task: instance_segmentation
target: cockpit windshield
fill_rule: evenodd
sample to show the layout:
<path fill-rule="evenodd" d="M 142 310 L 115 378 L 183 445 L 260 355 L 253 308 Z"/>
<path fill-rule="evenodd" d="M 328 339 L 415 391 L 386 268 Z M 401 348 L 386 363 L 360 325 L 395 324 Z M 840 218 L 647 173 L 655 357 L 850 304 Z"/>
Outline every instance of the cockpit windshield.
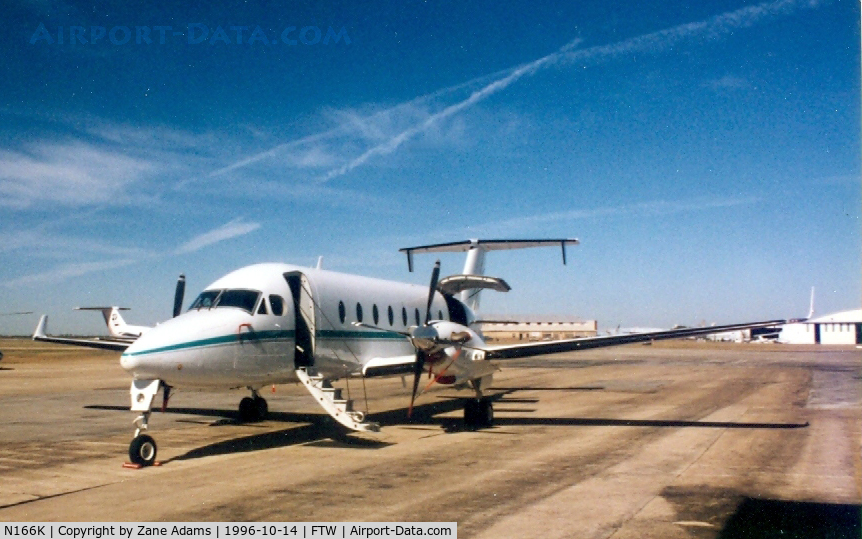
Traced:
<path fill-rule="evenodd" d="M 199 295 L 192 304 L 189 310 L 196 310 L 204 308 L 211 308 L 214 306 L 219 295 L 223 291 L 219 290 L 206 290 Z"/>
<path fill-rule="evenodd" d="M 254 312 L 255 307 L 261 294 L 260 291 L 236 289 L 229 289 L 227 290 L 207 290 L 201 293 L 192 304 L 189 310 L 195 310 L 228 307 L 233 307 L 242 309 L 250 313 Z"/>

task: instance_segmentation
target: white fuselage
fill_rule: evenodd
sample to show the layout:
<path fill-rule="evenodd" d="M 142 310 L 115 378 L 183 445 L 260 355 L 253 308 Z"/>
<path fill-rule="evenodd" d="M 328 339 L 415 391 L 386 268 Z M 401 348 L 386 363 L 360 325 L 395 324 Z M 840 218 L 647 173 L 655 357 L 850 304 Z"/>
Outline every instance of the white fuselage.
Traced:
<path fill-rule="evenodd" d="M 295 368 L 312 364 L 317 371 L 329 378 L 361 375 L 363 365 L 376 358 L 413 356 L 415 350 L 406 337 L 392 332 L 354 326 L 356 321 L 405 333 L 412 326 L 423 325 L 428 294 L 426 287 L 284 264 L 258 264 L 236 270 L 209 285 L 188 311 L 159 325 L 142 335 L 121 355 L 121 365 L 137 379 L 159 379 L 172 386 L 205 388 L 262 387 L 266 385 L 297 381 Z M 452 317 L 442 294 L 435 293 L 431 309 L 431 319 L 447 321 Z M 216 296 L 235 306 L 211 305 Z M 472 313 L 465 309 L 459 317 L 472 317 Z"/>

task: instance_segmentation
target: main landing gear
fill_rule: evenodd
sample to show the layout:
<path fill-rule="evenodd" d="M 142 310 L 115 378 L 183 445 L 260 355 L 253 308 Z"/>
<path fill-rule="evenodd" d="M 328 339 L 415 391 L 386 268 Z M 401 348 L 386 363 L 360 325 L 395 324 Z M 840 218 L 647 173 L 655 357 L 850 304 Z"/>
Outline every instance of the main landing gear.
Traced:
<path fill-rule="evenodd" d="M 241 399 L 238 411 L 241 422 L 251 422 L 263 420 L 268 416 L 268 405 L 266 400 L 260 396 L 257 390 L 250 388 L 252 392 L 252 396 Z"/>
<path fill-rule="evenodd" d="M 473 429 L 493 426 L 494 419 L 493 404 L 491 399 L 483 396 L 482 385 L 482 379 L 471 380 L 471 384 L 476 395 L 475 399 L 469 399 L 465 401 L 464 410 L 464 422 L 467 427 Z M 490 378 L 488 378 L 486 386 L 490 386 Z"/>
<path fill-rule="evenodd" d="M 466 426 L 470 428 L 478 428 L 489 427 L 493 425 L 494 419 L 493 405 L 491 400 L 487 398 L 481 398 L 477 399 L 470 399 L 465 402 L 464 409 L 464 421 Z"/>

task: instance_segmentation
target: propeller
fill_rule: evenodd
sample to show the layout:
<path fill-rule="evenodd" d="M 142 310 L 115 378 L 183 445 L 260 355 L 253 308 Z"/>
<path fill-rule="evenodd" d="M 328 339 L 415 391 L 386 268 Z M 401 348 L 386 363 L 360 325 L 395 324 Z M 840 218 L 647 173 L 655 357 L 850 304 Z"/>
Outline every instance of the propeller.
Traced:
<path fill-rule="evenodd" d="M 180 273 L 177 283 L 175 293 L 173 311 L 173 317 L 177 316 L 181 313 L 184 296 L 185 288 L 185 275 Z"/>
<path fill-rule="evenodd" d="M 415 360 L 413 366 L 413 384 L 410 403 L 408 410 L 408 417 L 411 416 L 415 400 L 419 392 L 419 383 L 429 357 L 439 353 L 443 348 L 453 346 L 457 349 L 455 355 L 447 366 L 435 378 L 429 371 L 429 376 L 433 378 L 432 384 L 437 381 L 459 356 L 462 348 L 482 351 L 482 349 L 466 345 L 472 336 L 468 331 L 454 331 L 446 338 L 442 337 L 437 328 L 431 324 L 431 309 L 440 274 L 440 263 L 438 259 L 433 269 L 430 283 L 425 315 L 424 324 L 419 326 L 411 327 L 409 332 L 404 332 L 363 323 L 359 322 L 352 322 L 354 326 L 361 327 L 394 333 L 407 337 L 415 349 Z"/>
<path fill-rule="evenodd" d="M 430 284 L 425 316 L 425 324 L 421 327 L 417 327 L 413 334 L 415 339 L 414 344 L 416 347 L 416 357 L 414 365 L 414 377 L 410 405 L 408 409 L 408 418 L 411 416 L 421 376 L 426 361 L 427 355 L 423 347 L 417 346 L 417 341 L 421 342 L 427 340 L 432 345 L 436 339 L 437 333 L 429 325 L 431 314 L 431 308 L 439 277 L 441 263 L 437 260 L 433 269 Z"/>

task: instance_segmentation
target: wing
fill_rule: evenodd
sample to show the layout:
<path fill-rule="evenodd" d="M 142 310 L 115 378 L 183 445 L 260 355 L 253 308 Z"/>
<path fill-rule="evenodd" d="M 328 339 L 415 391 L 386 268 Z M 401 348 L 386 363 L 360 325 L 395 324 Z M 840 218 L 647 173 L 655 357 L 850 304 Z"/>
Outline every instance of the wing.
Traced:
<path fill-rule="evenodd" d="M 693 328 L 686 328 L 662 331 L 564 340 L 486 347 L 486 359 L 493 360 L 514 359 L 532 356 L 596 348 L 659 340 L 682 338 L 715 333 L 781 325 L 787 322 L 784 319 L 742 324 Z"/>
<path fill-rule="evenodd" d="M 32 337 L 34 341 L 48 342 L 85 347 L 121 351 L 126 350 L 131 344 L 133 340 L 117 340 L 81 339 L 54 337 L 46 335 L 47 315 L 43 315 Z"/>

